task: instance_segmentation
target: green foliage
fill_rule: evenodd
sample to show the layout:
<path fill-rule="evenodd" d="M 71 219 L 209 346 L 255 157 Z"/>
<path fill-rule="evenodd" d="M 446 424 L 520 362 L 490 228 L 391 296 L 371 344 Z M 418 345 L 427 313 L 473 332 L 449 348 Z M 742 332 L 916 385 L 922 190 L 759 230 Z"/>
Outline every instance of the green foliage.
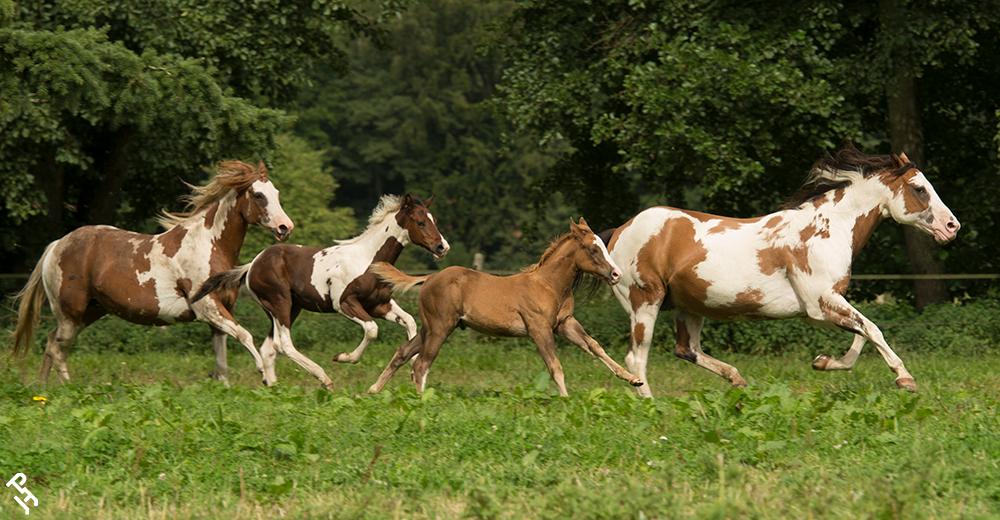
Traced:
<path fill-rule="evenodd" d="M 351 207 L 332 207 L 338 185 L 331 172 L 323 163 L 323 152 L 312 149 L 304 139 L 288 134 L 281 134 L 276 139 L 279 149 L 274 165 L 268 172 L 269 177 L 280 190 L 282 207 L 295 224 L 291 243 L 320 247 L 332 246 L 337 239 L 350 238 L 357 230 L 358 226 Z M 272 233 L 257 227 L 249 229 L 240 254 L 240 264 L 249 262 L 261 251 L 274 243 Z"/>
<path fill-rule="evenodd" d="M 251 3 L 228 0 L 140 0 L 57 0 L 50 2 L 20 2 L 20 16 L 23 23 L 35 28 L 104 28 L 112 41 L 120 42 L 137 54 L 149 51 L 197 58 L 240 97 L 251 99 L 261 96 L 279 103 L 292 100 L 301 86 L 308 82 L 309 72 L 320 62 L 343 70 L 347 65 L 344 51 L 339 44 L 342 33 L 368 37 L 380 43 L 383 35 L 379 24 L 397 15 L 405 6 L 406 0 L 389 0 L 381 3 L 370 13 L 361 12 L 357 3 L 338 0 L 316 0 L 292 2 L 273 0 L 256 1 Z"/>
<path fill-rule="evenodd" d="M 502 55 L 476 52 L 486 24 L 510 8 L 505 1 L 435 0 L 416 4 L 398 20 L 386 26 L 390 49 L 380 49 L 364 38 L 352 42 L 348 55 L 353 65 L 350 75 L 329 70 L 315 76 L 316 87 L 306 88 L 299 100 L 300 116 L 294 130 L 318 148 L 329 150 L 326 156 L 341 186 L 339 202 L 353 206 L 356 215 L 368 215 L 382 194 L 408 192 L 423 198 L 436 195 L 432 211 L 453 250 L 442 260 L 431 264 L 430 255 L 407 248 L 398 265 L 416 269 L 456 264 L 471 265 L 475 252 L 485 252 L 488 269 L 515 269 L 535 262 L 550 237 L 567 231 L 569 216 L 580 216 L 561 197 L 539 196 L 545 207 L 537 221 L 528 203 L 527 187 L 553 163 L 553 147 L 539 148 L 527 139 L 513 139 L 509 149 L 500 154 L 505 125 L 485 102 L 495 91 L 503 63 Z"/>

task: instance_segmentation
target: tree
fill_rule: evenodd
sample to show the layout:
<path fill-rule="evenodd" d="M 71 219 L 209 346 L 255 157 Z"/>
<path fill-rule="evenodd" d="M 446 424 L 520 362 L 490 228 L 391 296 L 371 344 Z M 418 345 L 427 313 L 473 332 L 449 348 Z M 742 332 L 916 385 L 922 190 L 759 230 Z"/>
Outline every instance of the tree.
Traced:
<path fill-rule="evenodd" d="M 487 24 L 510 7 L 505 1 L 431 0 L 416 5 L 398 20 L 387 26 L 389 49 L 380 49 L 363 37 L 349 45 L 350 74 L 329 70 L 315 78 L 316 87 L 304 89 L 295 131 L 323 150 L 341 186 L 339 201 L 350 205 L 358 216 L 368 216 L 382 193 L 409 193 L 425 198 L 436 195 L 431 211 L 453 249 L 435 265 L 471 264 L 474 252 L 486 252 L 488 269 L 511 269 L 533 263 L 552 235 L 566 232 L 573 208 L 550 196 L 542 196 L 545 217 L 535 222 L 526 187 L 554 161 L 548 149 L 538 149 L 532 141 L 514 138 L 505 154 L 500 154 L 504 126 L 487 103 L 495 91 L 504 62 L 501 55 L 476 51 Z M 432 265 L 430 256 L 408 247 L 398 264 L 404 268 L 425 268 Z"/>
<path fill-rule="evenodd" d="M 997 59 L 982 50 L 996 43 L 998 10 L 989 2 L 899 1 L 892 16 L 864 2 L 840 3 L 812 0 L 789 2 L 656 2 L 604 1 L 580 5 L 544 0 L 523 0 L 495 31 L 495 44 L 512 58 L 501 87 L 505 112 L 523 128 L 544 136 L 566 136 L 574 148 L 540 183 L 547 187 L 560 187 L 587 212 L 598 210 L 608 225 L 617 225 L 636 212 L 640 195 L 653 193 L 660 203 L 685 204 L 686 193 L 700 195 L 701 209 L 743 216 L 764 213 L 793 191 L 811 163 L 847 136 L 869 153 L 888 153 L 895 146 L 911 146 L 911 141 L 893 141 L 892 122 L 903 115 L 904 102 L 918 110 L 922 120 L 942 121 L 942 127 L 924 126 L 924 142 L 934 151 L 921 166 L 965 225 L 964 233 L 977 237 L 976 250 L 985 243 L 976 226 L 993 223 L 962 218 L 965 209 L 995 195 L 978 195 L 975 203 L 957 195 L 961 180 L 941 174 L 952 161 L 975 165 L 966 180 L 972 183 L 981 173 L 996 177 L 996 164 L 987 158 L 996 153 L 998 87 L 974 79 L 975 93 L 962 80 L 997 75 Z M 878 270 L 898 271 L 887 248 L 859 261 Z M 608 184 L 626 185 L 634 196 L 602 197 Z M 985 138 L 969 143 L 948 138 L 957 131 L 965 135 L 986 129 Z M 874 240 L 895 244 L 898 232 L 881 230 Z M 916 81 L 915 98 L 908 98 L 901 77 Z M 896 128 L 913 129 L 912 114 Z M 949 250 L 965 249 L 962 238 Z M 571 174 L 584 177 L 569 183 Z M 983 259 L 977 250 L 968 254 Z"/>
<path fill-rule="evenodd" d="M 16 8 L 7 0 L 0 0 L 0 173 L 0 184 L 10 192 L 0 223 L 16 231 L 3 237 L 3 269 L 23 270 L 32 264 L 47 242 L 82 224 L 107 223 L 149 232 L 156 229 L 149 218 L 161 208 L 172 206 L 186 188 L 181 180 L 196 183 L 204 176 L 202 167 L 223 159 L 240 158 L 254 161 L 269 157 L 275 146 L 273 135 L 291 120 L 284 111 L 266 107 L 287 105 L 317 63 L 344 68 L 344 51 L 334 44 L 341 34 L 364 35 L 379 43 L 382 33 L 378 26 L 403 4 L 394 0 L 383 2 L 381 11 L 367 15 L 339 0 L 280 1 L 96 0 L 23 2 Z"/>

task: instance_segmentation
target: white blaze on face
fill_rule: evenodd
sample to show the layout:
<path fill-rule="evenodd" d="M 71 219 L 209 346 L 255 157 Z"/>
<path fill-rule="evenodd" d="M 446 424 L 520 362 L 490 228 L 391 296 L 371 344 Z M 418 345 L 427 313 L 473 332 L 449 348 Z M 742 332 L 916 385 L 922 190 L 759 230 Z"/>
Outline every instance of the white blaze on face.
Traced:
<path fill-rule="evenodd" d="M 254 192 L 264 196 L 267 201 L 266 210 L 260 225 L 270 229 L 277 229 L 283 225 L 290 229 L 292 228 L 292 223 L 285 213 L 280 203 L 279 192 L 269 180 L 268 182 L 258 180 L 251 185 Z"/>
<path fill-rule="evenodd" d="M 449 243 L 448 243 L 443 234 L 440 234 L 440 228 L 439 233 L 441 238 L 443 249 L 442 253 L 439 255 L 435 254 L 436 257 L 439 258 L 445 255 L 449 251 L 450 247 Z M 435 226 L 437 226 L 437 221 L 430 212 L 426 212 L 428 217 Z"/>
<path fill-rule="evenodd" d="M 598 246 L 602 253 L 604 258 L 612 268 L 612 273 L 611 278 L 613 283 L 616 283 L 621 278 L 622 272 L 611 257 L 603 241 L 596 234 L 592 234 L 593 243 Z"/>

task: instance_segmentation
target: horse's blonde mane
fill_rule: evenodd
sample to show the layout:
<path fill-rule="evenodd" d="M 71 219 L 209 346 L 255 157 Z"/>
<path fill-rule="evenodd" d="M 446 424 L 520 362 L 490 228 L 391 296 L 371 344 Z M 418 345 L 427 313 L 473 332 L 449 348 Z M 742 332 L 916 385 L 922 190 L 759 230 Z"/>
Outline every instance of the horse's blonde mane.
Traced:
<path fill-rule="evenodd" d="M 186 211 L 175 213 L 164 211 L 156 219 L 159 224 L 165 228 L 169 229 L 185 221 L 210 205 L 221 199 L 231 191 L 243 191 L 258 180 L 267 181 L 267 171 L 262 161 L 258 167 L 239 161 L 227 161 L 219 164 L 217 173 L 212 182 L 204 186 L 194 186 L 186 183 L 191 189 L 191 193 L 181 198 L 186 204 Z"/>
<path fill-rule="evenodd" d="M 378 204 L 369 219 L 369 225 L 362 233 L 353 238 L 342 240 L 337 240 L 338 245 L 347 245 L 357 241 L 370 230 L 380 225 L 387 218 L 391 215 L 399 211 L 403 207 L 404 198 L 398 195 L 386 194 L 381 197 Z"/>

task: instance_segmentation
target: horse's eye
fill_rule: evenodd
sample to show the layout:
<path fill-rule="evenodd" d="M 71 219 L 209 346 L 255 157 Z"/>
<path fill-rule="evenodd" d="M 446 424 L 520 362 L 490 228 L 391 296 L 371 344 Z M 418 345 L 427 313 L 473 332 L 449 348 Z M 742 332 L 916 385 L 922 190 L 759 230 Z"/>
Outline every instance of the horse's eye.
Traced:
<path fill-rule="evenodd" d="M 256 200 L 262 201 L 263 200 L 266 198 L 265 195 L 264 195 L 260 193 L 256 193 L 254 196 Z"/>
<path fill-rule="evenodd" d="M 417 224 L 419 228 L 424 228 L 425 226 L 425 222 L 423 221 L 418 221 Z"/>
<path fill-rule="evenodd" d="M 918 195 L 922 195 L 926 193 L 927 192 L 926 188 L 922 187 L 923 186 L 919 186 L 914 189 L 914 190 Z"/>

